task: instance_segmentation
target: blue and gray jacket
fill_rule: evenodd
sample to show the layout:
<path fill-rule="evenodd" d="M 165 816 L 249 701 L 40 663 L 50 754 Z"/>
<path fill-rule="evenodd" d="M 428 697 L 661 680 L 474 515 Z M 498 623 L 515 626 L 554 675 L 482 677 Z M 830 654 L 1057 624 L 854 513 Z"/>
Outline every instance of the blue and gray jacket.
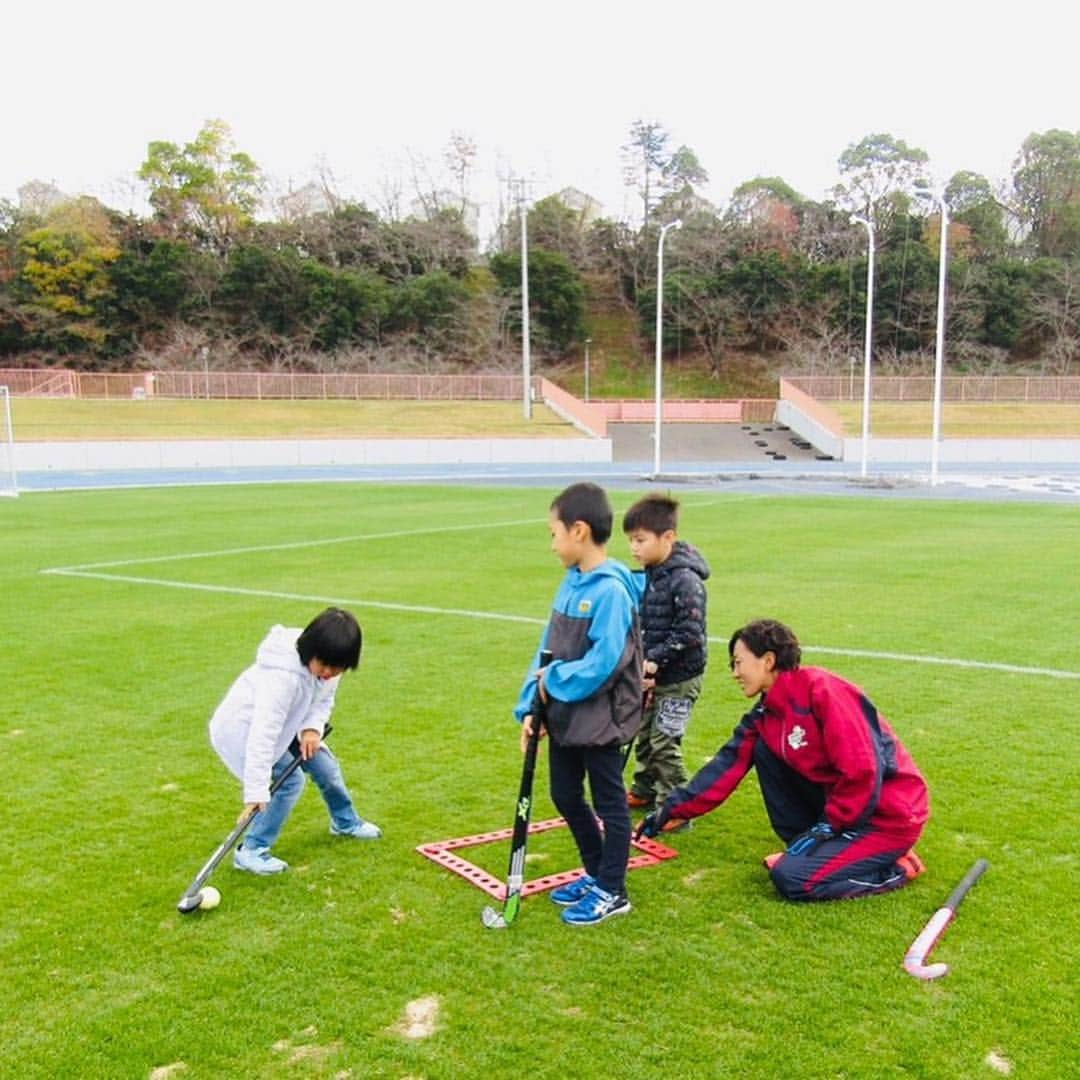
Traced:
<path fill-rule="evenodd" d="M 555 658 L 546 674 L 545 685 L 549 698 L 544 722 L 551 737 L 560 745 L 577 746 L 625 745 L 636 736 L 642 717 L 642 648 L 637 610 L 640 597 L 638 579 L 620 562 L 610 559 L 588 572 L 570 567 L 556 595 L 551 615 L 513 712 L 519 721 L 531 712 L 541 651 L 548 648 Z"/>

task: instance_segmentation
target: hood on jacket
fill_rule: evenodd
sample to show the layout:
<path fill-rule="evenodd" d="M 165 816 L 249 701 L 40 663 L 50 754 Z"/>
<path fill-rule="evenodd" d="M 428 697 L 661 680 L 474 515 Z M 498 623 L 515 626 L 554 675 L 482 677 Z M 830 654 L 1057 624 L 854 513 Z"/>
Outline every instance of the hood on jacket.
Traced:
<path fill-rule="evenodd" d="M 677 540 L 673 546 L 671 554 L 668 559 L 658 566 L 654 568 L 656 572 L 665 572 L 680 568 L 687 568 L 694 572 L 703 580 L 707 580 L 711 573 L 710 568 L 705 558 L 698 549 L 687 541 Z"/>
<path fill-rule="evenodd" d="M 575 567 L 568 570 L 566 581 L 571 588 L 589 588 L 601 577 L 613 577 L 621 584 L 635 605 L 639 603 L 644 587 L 644 581 L 641 573 L 632 571 L 620 561 L 610 557 L 593 570 L 584 572 Z"/>
<path fill-rule="evenodd" d="M 256 662 L 261 666 L 274 669 L 280 669 L 294 672 L 299 669 L 303 669 L 296 647 L 296 643 L 302 631 L 296 628 L 290 628 L 277 624 L 272 627 L 258 647 L 256 654 Z"/>

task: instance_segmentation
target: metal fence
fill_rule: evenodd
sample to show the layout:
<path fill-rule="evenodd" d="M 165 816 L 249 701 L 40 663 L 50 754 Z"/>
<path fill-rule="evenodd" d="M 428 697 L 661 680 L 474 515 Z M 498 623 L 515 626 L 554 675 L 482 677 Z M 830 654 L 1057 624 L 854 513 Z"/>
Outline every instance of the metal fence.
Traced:
<path fill-rule="evenodd" d="M 517 400 L 522 398 L 523 376 L 495 374 L 459 375 L 336 373 L 303 373 L 164 371 L 129 373 L 80 372 L 52 369 L 0 369 L 0 381 L 9 386 L 12 395 L 118 399 L 143 398 L 292 400 L 313 399 L 398 399 L 444 401 L 455 400 Z"/>
<path fill-rule="evenodd" d="M 955 402 L 1080 402 L 1080 376 L 947 376 L 942 378 L 942 400 Z M 873 375 L 871 388 L 873 401 L 932 401 L 934 381 L 933 376 L 883 376 Z M 832 401 L 861 399 L 863 391 L 862 376 L 813 376 L 795 375 L 786 377 L 789 382 L 813 398 Z"/>
<path fill-rule="evenodd" d="M 662 420 L 670 422 L 698 422 L 715 423 L 749 421 L 758 423 L 771 421 L 775 413 L 776 399 L 701 399 L 695 400 L 666 398 L 662 404 Z M 655 401 L 650 399 L 593 400 L 590 404 L 602 411 L 610 422 L 652 422 L 655 417 Z"/>

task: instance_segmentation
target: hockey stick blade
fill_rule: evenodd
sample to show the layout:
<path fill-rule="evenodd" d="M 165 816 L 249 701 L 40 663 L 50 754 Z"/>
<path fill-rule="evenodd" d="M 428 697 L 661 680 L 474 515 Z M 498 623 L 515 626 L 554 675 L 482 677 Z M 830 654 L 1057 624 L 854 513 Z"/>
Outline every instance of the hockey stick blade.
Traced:
<path fill-rule="evenodd" d="M 936 911 L 907 951 L 903 961 L 904 970 L 914 977 L 927 981 L 942 977 L 949 972 L 949 965 L 942 962 L 928 963 L 928 956 L 954 918 L 962 901 L 989 866 L 987 859 L 978 859 L 950 895 L 943 906 Z"/>
<path fill-rule="evenodd" d="M 493 907 L 489 905 L 483 909 L 481 917 L 484 926 L 489 929 L 507 929 L 510 925 L 506 920 L 501 912 L 498 911 Z"/>

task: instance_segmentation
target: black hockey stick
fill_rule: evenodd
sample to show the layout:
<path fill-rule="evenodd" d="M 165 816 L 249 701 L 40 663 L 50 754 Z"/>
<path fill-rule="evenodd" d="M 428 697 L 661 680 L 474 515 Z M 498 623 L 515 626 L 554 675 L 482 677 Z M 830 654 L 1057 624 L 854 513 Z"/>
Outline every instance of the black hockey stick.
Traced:
<path fill-rule="evenodd" d="M 531 706 L 532 722 L 532 731 L 526 747 L 521 781 L 516 805 L 508 873 L 506 894 L 501 912 L 489 905 L 482 911 L 482 920 L 485 927 L 503 929 L 511 925 L 518 914 L 524 880 L 524 870 L 537 752 L 544 715 L 544 708 L 538 687 Z M 545 668 L 554 660 L 550 650 L 543 650 L 540 655 L 540 667 Z"/>
<path fill-rule="evenodd" d="M 199 908 L 202 898 L 202 889 L 213 872 L 225 856 L 234 848 L 257 814 L 259 810 L 253 809 L 245 813 L 199 871 L 177 904 L 178 911 L 183 914 L 190 914 Z M 302 763 L 298 742 L 294 739 L 290 747 L 293 751 L 294 757 L 270 787 L 270 798 Z M 328 723 L 322 735 L 323 740 L 329 735 L 332 729 Z"/>

